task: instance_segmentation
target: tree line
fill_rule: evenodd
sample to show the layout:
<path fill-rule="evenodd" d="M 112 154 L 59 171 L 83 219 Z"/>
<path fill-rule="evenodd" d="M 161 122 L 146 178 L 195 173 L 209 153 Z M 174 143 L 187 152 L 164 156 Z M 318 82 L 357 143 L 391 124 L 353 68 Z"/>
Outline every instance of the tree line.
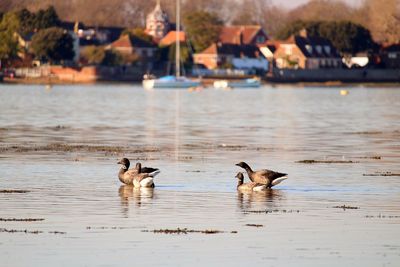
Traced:
<path fill-rule="evenodd" d="M 343 2 L 338 1 L 314 0 L 291 11 L 286 11 L 270 4 L 270 1 L 256 0 L 242 0 L 237 3 L 240 7 L 240 13 L 237 9 L 231 9 L 228 16 L 222 7 L 234 0 L 203 0 L 199 1 L 184 1 L 183 26 L 192 43 L 190 47 L 182 46 L 184 58 L 188 64 L 191 60 L 191 52 L 198 52 L 203 50 L 218 39 L 219 32 L 224 24 L 262 24 L 271 36 L 283 40 L 305 28 L 309 35 L 328 38 L 342 54 L 354 54 L 358 52 L 373 51 L 377 49 L 377 42 L 400 42 L 398 9 L 399 5 L 398 0 L 379 0 L 384 5 L 376 5 L 376 0 L 365 0 L 364 5 L 358 8 L 350 7 Z M 31 50 L 36 58 L 47 61 L 56 62 L 72 59 L 74 55 L 72 48 L 72 39 L 67 32 L 59 27 L 63 18 L 56 13 L 57 7 L 50 6 L 45 9 L 30 11 L 26 8 L 16 11 L 0 13 L 0 58 L 4 63 L 16 57 L 20 51 L 15 35 L 16 31 L 21 34 L 35 33 L 32 41 Z M 124 58 L 115 51 L 109 51 L 101 47 L 89 47 L 82 51 L 82 56 L 90 64 L 123 64 L 135 62 L 137 57 Z M 151 43 L 151 38 L 143 32 L 143 25 L 129 28 L 122 32 Z M 174 58 L 174 50 L 169 48 L 160 48 L 159 59 L 166 60 Z M 386 22 L 381 24 L 374 24 L 369 28 L 362 22 L 361 15 L 356 14 L 364 14 L 368 19 L 375 16 L 375 20 Z M 169 14 L 173 13 L 174 0 L 164 0 L 165 9 L 171 8 Z M 154 3 L 146 1 L 146 8 L 154 7 Z M 118 13 L 110 17 L 109 27 L 113 18 L 122 15 Z M 124 3 L 131 5 L 135 4 L 135 0 L 131 0 Z M 381 10 L 382 14 L 376 13 L 376 9 Z M 115 0 L 108 0 L 113 4 Z"/>
<path fill-rule="evenodd" d="M 400 41 L 400 0 L 363 0 L 361 5 L 355 7 L 347 4 L 342 0 L 311 0 L 307 3 L 291 10 L 273 4 L 271 0 L 182 0 L 182 15 L 196 11 L 203 11 L 216 14 L 218 18 L 225 24 L 260 24 L 270 36 L 275 37 L 279 30 L 286 25 L 295 21 L 349 21 L 361 25 L 369 30 L 375 42 L 384 42 L 395 43 Z M 61 20 L 68 21 L 80 21 L 87 25 L 100 26 L 144 27 L 147 14 L 155 7 L 156 0 L 143 1 L 139 0 L 95 0 L 75 1 L 73 5 L 68 1 L 60 0 L 43 0 L 39 1 L 21 0 L 2 0 L 0 4 L 0 13 L 18 9 L 25 8 L 35 12 L 41 9 L 46 9 L 49 5 L 53 5 Z M 170 16 L 170 21 L 175 22 L 175 0 L 161 0 L 162 8 L 166 10 Z"/>

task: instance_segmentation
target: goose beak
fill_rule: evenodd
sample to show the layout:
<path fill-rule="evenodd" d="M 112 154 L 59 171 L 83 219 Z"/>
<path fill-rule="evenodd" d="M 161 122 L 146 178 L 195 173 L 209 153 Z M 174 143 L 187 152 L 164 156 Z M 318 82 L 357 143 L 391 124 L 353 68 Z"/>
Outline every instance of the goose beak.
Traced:
<path fill-rule="evenodd" d="M 238 163 L 234 165 L 241 167 L 240 166 L 240 164 Z"/>
<path fill-rule="evenodd" d="M 122 164 L 122 162 L 120 161 L 118 161 L 117 164 Z"/>

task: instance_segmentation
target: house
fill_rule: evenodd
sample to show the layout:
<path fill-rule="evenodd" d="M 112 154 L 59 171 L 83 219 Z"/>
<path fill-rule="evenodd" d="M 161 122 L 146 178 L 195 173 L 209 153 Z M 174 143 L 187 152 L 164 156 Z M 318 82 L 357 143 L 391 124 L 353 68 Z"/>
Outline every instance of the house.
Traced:
<path fill-rule="evenodd" d="M 102 45 L 109 44 L 119 38 L 124 29 L 123 27 L 105 26 L 87 26 L 80 22 L 70 22 L 62 21 L 60 27 L 70 32 L 74 32 L 76 36 L 79 40 L 79 46 L 96 45 Z"/>
<path fill-rule="evenodd" d="M 380 59 L 381 63 L 384 68 L 389 68 L 396 69 L 400 68 L 400 43 L 398 44 L 385 45 L 381 48 L 380 55 Z"/>
<path fill-rule="evenodd" d="M 177 38 L 177 32 L 175 31 L 169 31 L 167 35 L 159 41 L 159 45 L 162 46 L 170 46 L 170 45 L 175 43 Z M 178 35 L 179 40 L 182 44 L 182 42 L 186 42 L 186 37 L 185 32 L 181 31 L 180 31 Z"/>
<path fill-rule="evenodd" d="M 300 69 L 310 69 L 333 68 L 342 68 L 342 60 L 337 50 L 328 39 L 317 37 L 309 37 L 304 31 L 299 35 L 291 36 L 288 40 L 281 42 L 274 54 L 274 58 L 275 66 L 279 68 Z"/>
<path fill-rule="evenodd" d="M 238 44 L 255 45 L 261 45 L 265 43 L 269 39 L 266 33 L 261 26 L 257 25 L 240 25 L 236 26 L 226 26 L 222 27 L 219 37 L 219 42 L 223 44 L 235 44 L 240 45 Z"/>
<path fill-rule="evenodd" d="M 26 34 L 18 33 L 17 31 L 14 35 L 17 37 L 19 46 L 25 50 L 28 51 L 34 34 L 35 34 L 35 32 L 31 32 Z"/>
<path fill-rule="evenodd" d="M 113 49 L 119 52 L 124 56 L 129 56 L 134 55 L 138 57 L 138 61 L 144 65 L 146 65 L 146 69 L 151 69 L 154 61 L 156 57 L 156 53 L 158 49 L 156 45 L 152 43 L 146 41 L 136 36 L 128 34 L 123 35 L 117 40 L 112 43 L 105 48 L 108 49 Z"/>
<path fill-rule="evenodd" d="M 26 57 L 29 52 L 30 47 L 33 36 L 36 33 L 34 32 L 33 32 L 25 34 L 17 32 L 15 32 L 14 35 L 17 38 L 19 47 L 22 49 L 18 51 L 18 56 L 23 59 Z"/>
<path fill-rule="evenodd" d="M 219 42 L 213 44 L 202 52 L 194 54 L 194 63 L 201 64 L 205 66 L 209 69 L 225 68 L 244 69 L 255 69 L 260 70 L 267 71 L 268 67 L 268 62 L 262 54 L 257 46 L 252 45 L 224 44 Z"/>

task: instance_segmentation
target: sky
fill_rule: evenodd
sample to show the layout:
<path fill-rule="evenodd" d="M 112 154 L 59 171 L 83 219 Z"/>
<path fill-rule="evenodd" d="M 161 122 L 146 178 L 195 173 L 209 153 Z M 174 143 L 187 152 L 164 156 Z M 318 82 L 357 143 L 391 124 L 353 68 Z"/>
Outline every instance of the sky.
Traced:
<path fill-rule="evenodd" d="M 300 5 L 307 3 L 310 0 L 272 0 L 274 4 L 282 6 L 289 8 L 294 8 Z M 342 0 L 342 1 L 354 6 L 360 5 L 362 1 L 363 0 Z"/>

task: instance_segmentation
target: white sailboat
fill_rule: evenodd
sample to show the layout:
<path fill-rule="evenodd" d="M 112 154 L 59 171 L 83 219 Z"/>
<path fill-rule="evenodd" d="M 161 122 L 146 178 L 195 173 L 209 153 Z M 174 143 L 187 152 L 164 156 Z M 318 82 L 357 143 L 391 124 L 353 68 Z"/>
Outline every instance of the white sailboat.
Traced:
<path fill-rule="evenodd" d="M 200 81 L 192 80 L 184 76 L 181 76 L 180 71 L 180 42 L 179 38 L 180 26 L 180 0 L 176 0 L 176 39 L 175 68 L 175 76 L 171 75 L 162 77 L 157 79 L 150 76 L 151 77 L 146 76 L 142 83 L 144 88 L 149 90 L 154 89 L 185 89 L 193 87 L 197 87 L 201 85 Z"/>

